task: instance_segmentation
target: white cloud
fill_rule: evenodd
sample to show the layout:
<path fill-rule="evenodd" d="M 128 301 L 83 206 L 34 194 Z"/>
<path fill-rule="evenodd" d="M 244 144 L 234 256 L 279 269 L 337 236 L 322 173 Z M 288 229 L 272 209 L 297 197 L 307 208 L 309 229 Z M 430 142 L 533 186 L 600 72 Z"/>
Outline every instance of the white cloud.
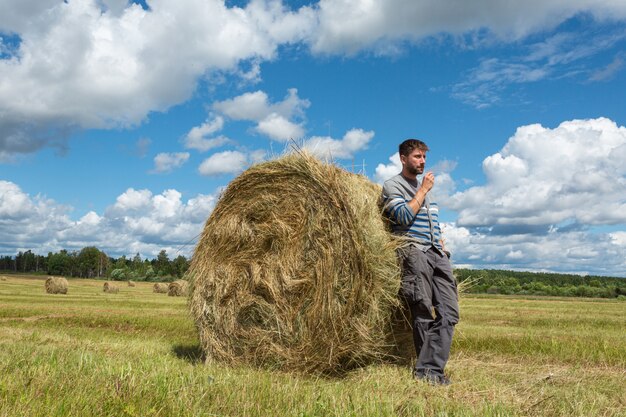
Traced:
<path fill-rule="evenodd" d="M 402 165 L 399 157 L 399 153 L 397 152 L 389 157 L 390 164 L 378 164 L 375 170 L 375 181 L 380 184 L 382 184 L 388 179 L 398 174 L 402 171 Z"/>
<path fill-rule="evenodd" d="M 444 230 L 446 246 L 453 254 L 452 259 L 456 267 L 487 268 L 539 271 L 547 271 L 569 273 L 626 276 L 626 259 L 623 255 L 626 251 L 626 239 L 620 238 L 621 232 L 609 233 L 596 233 L 589 231 L 554 232 L 537 235 L 529 235 L 509 234 L 505 235 L 485 233 L 445 223 Z"/>
<path fill-rule="evenodd" d="M 217 102 L 212 105 L 213 110 L 233 120 L 239 120 L 256 122 L 255 131 L 275 141 L 284 142 L 291 140 L 298 141 L 303 141 L 303 147 L 309 150 L 316 155 L 324 157 L 351 158 L 354 153 L 365 148 L 374 135 L 374 132 L 357 129 L 351 129 L 340 140 L 329 137 L 313 136 L 307 140 L 303 140 L 305 133 L 304 123 L 305 111 L 311 104 L 308 100 L 299 98 L 297 89 L 291 87 L 282 101 L 272 103 L 266 93 L 262 91 L 248 92 L 233 98 Z M 213 171 L 203 169 L 204 173 Z M 222 123 L 218 126 L 221 130 Z"/>
<path fill-rule="evenodd" d="M 0 180 L 0 217 L 5 218 L 15 218 L 20 216 L 32 209 L 32 203 L 28 195 L 22 192 L 16 184 L 6 181 Z"/>
<path fill-rule="evenodd" d="M 510 227 L 546 230 L 551 226 L 558 228 L 571 223 L 583 225 L 612 225 L 626 223 L 626 166 L 623 162 L 626 155 L 626 129 L 605 118 L 564 122 L 555 129 L 550 129 L 537 125 L 520 126 L 500 152 L 486 158 L 482 164 L 487 180 L 485 185 L 472 187 L 444 201 L 445 205 L 459 213 L 458 225 L 470 227 Z"/>
<path fill-rule="evenodd" d="M 55 231 L 62 230 L 72 223 L 68 216 L 70 208 L 57 203 L 39 195 L 33 197 L 22 191 L 18 185 L 7 181 L 0 181 L 0 252 L 4 253 L 15 254 L 15 250 L 33 249 L 40 253 L 45 253 L 46 243 L 52 239 Z"/>
<path fill-rule="evenodd" d="M 245 93 L 234 98 L 214 103 L 212 108 L 233 120 L 244 120 L 258 123 L 255 130 L 271 139 L 284 142 L 290 139 L 299 140 L 304 134 L 303 122 L 305 109 L 310 106 L 309 100 L 298 98 L 297 89 L 291 87 L 283 101 L 271 103 L 267 94 L 260 90 L 255 92 Z"/>
<path fill-rule="evenodd" d="M 339 140 L 327 137 L 314 136 L 304 142 L 303 147 L 318 157 L 329 158 L 347 159 L 352 157 L 355 153 L 361 150 L 366 149 L 368 144 L 375 134 L 373 131 L 365 131 L 361 129 L 351 129 Z"/>
<path fill-rule="evenodd" d="M 257 149 L 259 150 L 254 150 L 250 152 L 249 153 L 249 158 L 248 158 L 251 163 L 254 164 L 262 162 L 267 159 L 267 151 L 266 151 L 262 149 Z"/>
<path fill-rule="evenodd" d="M 215 199 L 214 195 L 204 195 L 200 194 L 193 198 L 189 199 L 185 206 L 184 204 L 182 216 L 193 224 L 201 223 L 203 224 L 206 220 L 215 203 Z"/>
<path fill-rule="evenodd" d="M 118 196 L 115 203 L 111 209 L 121 212 L 136 210 L 137 211 L 146 209 L 150 203 L 152 194 L 149 190 L 137 190 L 130 188 L 125 192 L 119 196 Z"/>
<path fill-rule="evenodd" d="M 241 80 L 240 86 L 251 85 L 259 83 L 262 79 L 261 74 L 261 68 L 260 63 L 258 59 L 253 59 L 250 64 L 250 67 L 247 69 L 240 67 L 236 74 Z"/>
<path fill-rule="evenodd" d="M 259 121 L 256 130 L 274 140 L 281 141 L 296 140 L 301 138 L 304 134 L 304 130 L 301 124 L 294 123 L 286 119 L 285 117 L 275 113 L 272 113 L 265 118 Z"/>
<path fill-rule="evenodd" d="M 128 5 L 128 0 L 99 0 L 105 5 L 108 12 L 116 16 L 118 16 L 125 10 Z"/>
<path fill-rule="evenodd" d="M 294 43 L 307 40 L 316 28 L 318 18 L 314 7 L 307 6 L 301 7 L 295 12 L 284 6 L 283 3 L 289 4 L 289 1 L 269 0 L 252 0 L 248 4 L 245 9 L 254 25 L 254 26 L 267 33 L 270 39 L 279 44 L 288 43 Z"/>
<path fill-rule="evenodd" d="M 259 62 L 273 58 L 280 43 L 301 41 L 316 21 L 312 8 L 303 7 L 294 13 L 275 1 L 252 1 L 245 8 L 227 7 L 222 0 L 182 0 L 176 1 L 152 0 L 148 11 L 135 4 L 123 8 L 121 1 L 107 0 L 104 13 L 97 0 L 75 0 L 67 2 L 26 0 L 19 2 L 0 1 L 0 30 L 17 33 L 21 42 L 14 56 L 0 61 L 0 151 L 8 154 L 31 152 L 56 140 L 62 143 L 70 128 L 92 128 L 129 127 L 142 122 L 150 111 L 163 111 L 190 98 L 200 77 L 219 71 L 237 73 L 239 63 L 248 61 Z"/>
<path fill-rule="evenodd" d="M 155 255 L 162 249 L 167 249 L 169 253 L 180 250 L 182 246 L 187 245 L 200 233 L 205 222 L 212 210 L 216 200 L 213 195 L 198 195 L 184 203 L 181 192 L 173 189 L 165 190 L 160 194 L 154 195 L 148 190 L 136 190 L 130 189 L 118 197 L 115 204 L 106 209 L 99 224 L 99 230 L 92 230 L 91 239 L 98 239 L 99 247 L 109 248 L 116 253 L 124 254 L 138 252 L 147 255 Z M 194 245 L 184 247 L 183 254 L 188 256 Z M 118 242 L 114 237 L 119 235 Z M 112 238 L 109 242 L 107 237 Z"/>
<path fill-rule="evenodd" d="M 45 255 L 48 251 L 79 250 L 86 246 L 96 246 L 111 256 L 130 255 L 138 252 L 145 256 L 155 256 L 163 248 L 171 254 L 179 252 L 189 257 L 194 245 L 194 240 L 201 231 L 215 204 L 215 195 L 198 195 L 184 203 L 180 191 L 170 189 L 154 196 L 149 190 L 135 190 L 131 188 L 117 197 L 116 201 L 101 214 L 90 211 L 74 222 L 69 216 L 71 208 L 40 196 L 32 197 L 22 191 L 17 184 L 0 180 L 0 236 L 7 237 L 0 239 L 0 253 L 14 255 L 17 251 L 30 249 L 37 253 Z"/>
<path fill-rule="evenodd" d="M 220 147 L 234 142 L 231 139 L 223 135 L 219 135 L 212 138 L 200 138 L 193 140 L 187 139 L 185 143 L 185 148 L 190 149 L 195 149 L 201 152 L 205 152 L 211 149 Z"/>
<path fill-rule="evenodd" d="M 378 53 L 391 54 L 396 53 L 402 41 L 416 41 L 431 36 L 447 33 L 457 35 L 487 30 L 503 40 L 516 40 L 535 32 L 553 28 L 576 14 L 588 12 L 599 19 L 622 19 L 626 17 L 626 4 L 620 0 L 599 1 L 595 0 L 582 0 L 574 3 L 557 0 L 534 0 L 523 2 L 505 2 L 494 0 L 443 2 L 436 2 L 420 0 L 392 0 L 382 1 L 360 0 L 320 0 L 319 5 L 319 27 L 312 39 L 312 50 L 321 53 L 343 53 L 354 54 L 365 49 L 372 49 Z"/>
<path fill-rule="evenodd" d="M 160 153 L 155 156 L 154 161 L 155 166 L 151 172 L 156 173 L 165 173 L 170 172 L 175 169 L 183 165 L 190 158 L 190 154 L 186 152 L 181 152 L 177 153 Z"/>
<path fill-rule="evenodd" d="M 234 142 L 224 135 L 219 135 L 215 137 L 210 137 L 214 134 L 222 130 L 224 126 L 224 118 L 218 114 L 217 116 L 211 115 L 202 125 L 194 127 L 190 130 L 184 139 L 184 148 L 197 150 L 201 152 L 205 152 L 211 149 L 219 147 Z"/>
<path fill-rule="evenodd" d="M 486 158 L 483 162 L 483 168 L 488 180 L 489 181 L 500 189 L 504 189 L 515 184 L 518 180 L 518 178 L 522 178 L 528 174 L 528 166 L 526 162 L 515 155 L 510 155 L 503 157 L 499 152 Z"/>
<path fill-rule="evenodd" d="M 35 151 L 46 145 L 64 149 L 67 138 L 77 129 L 131 127 L 143 122 L 150 112 L 163 111 L 190 98 L 200 79 L 209 80 L 221 74 L 239 74 L 247 83 L 260 80 L 260 64 L 275 58 L 280 45 L 308 44 L 313 52 L 350 54 L 369 49 L 382 53 L 396 53 L 403 43 L 443 34 L 461 35 L 487 31 L 507 40 L 514 40 L 535 32 L 553 28 L 568 18 L 586 11 L 598 19 L 623 19 L 626 15 L 626 4 L 621 0 L 580 0 L 574 4 L 557 0 L 542 0 L 513 4 L 489 0 L 449 3 L 418 0 L 321 0 L 318 4 L 293 10 L 279 0 L 252 0 L 243 7 L 228 7 L 223 0 L 152 0 L 148 10 L 123 0 L 25 0 L 17 2 L 0 1 L 0 30 L 18 38 L 18 46 L 10 50 L 8 58 L 0 60 L 0 160 L 7 162 L 13 155 Z M 456 96 L 477 106 L 489 105 L 498 99 L 498 89 L 504 84 L 479 82 L 481 76 L 492 74 L 509 83 L 544 78 L 553 68 L 595 53 L 620 38 L 617 34 L 611 39 L 594 38 L 588 45 L 578 45 L 580 37 L 554 38 L 530 51 L 529 55 L 543 64 L 522 59 L 514 62 L 487 61 L 454 90 Z M 241 98 L 245 109 L 222 109 L 230 118 L 260 122 L 274 112 L 289 122 L 297 134 L 303 127 L 297 113 L 309 105 L 292 92 L 282 103 L 270 104 L 265 93 L 256 92 Z M 588 80 L 604 79 L 622 66 L 618 60 L 604 72 L 588 73 Z M 196 146 L 205 149 L 221 142 L 202 136 Z M 273 136 L 283 141 L 286 134 L 282 129 Z M 547 52 L 555 48 L 562 48 L 548 59 Z M 269 134 L 262 125 L 258 131 Z"/>
<path fill-rule="evenodd" d="M 298 95 L 298 90 L 295 88 L 290 88 L 282 101 L 271 104 L 267 107 L 267 114 L 275 113 L 289 119 L 294 118 L 304 117 L 304 112 L 310 105 L 310 101 L 306 99 L 301 99 Z"/>
<path fill-rule="evenodd" d="M 35 18 L 40 16 L 50 9 L 58 4 L 58 0 L 22 0 L 18 2 L 4 1 L 0 2 L 0 30 L 4 32 L 13 33 L 19 33 L 25 30 L 32 23 Z"/>
<path fill-rule="evenodd" d="M 238 151 L 225 151 L 223 152 L 215 153 L 202 162 L 198 169 L 199 173 L 206 176 L 216 176 L 224 174 L 234 174 L 243 171 L 249 163 L 247 156 L 243 153 Z"/>
<path fill-rule="evenodd" d="M 222 146 L 231 142 L 230 139 L 222 135 L 211 138 L 210 136 L 222 130 L 224 125 L 224 119 L 219 115 L 207 120 L 199 126 L 194 127 L 189 131 L 184 140 L 184 146 L 188 149 L 195 149 L 201 152 L 205 152 L 211 149 Z"/>
<path fill-rule="evenodd" d="M 264 92 L 259 90 L 251 93 L 245 93 L 234 98 L 214 103 L 213 108 L 234 120 L 252 120 L 259 121 L 270 113 L 268 95 Z"/>
<path fill-rule="evenodd" d="M 217 116 L 212 120 L 208 120 L 203 124 L 199 127 L 194 128 L 189 132 L 188 137 L 195 139 L 201 138 L 205 136 L 210 135 L 222 129 L 224 124 L 223 117 Z"/>
<path fill-rule="evenodd" d="M 513 85 L 531 83 L 551 78 L 570 77 L 580 77 L 582 82 L 599 81 L 612 77 L 623 66 L 620 54 L 607 67 L 600 69 L 593 68 L 594 63 L 585 61 L 587 58 L 600 54 L 626 39 L 626 31 L 617 30 L 599 35 L 591 32 L 585 33 L 574 33 L 560 32 L 540 42 L 525 46 L 526 53 L 508 58 L 484 58 L 477 67 L 470 70 L 463 81 L 452 87 L 452 96 L 477 108 L 485 108 L 500 102 L 502 94 Z"/>
<path fill-rule="evenodd" d="M 304 116 L 304 110 L 310 106 L 310 102 L 305 99 L 300 99 L 297 88 L 290 88 L 282 101 L 271 103 L 267 93 L 259 90 L 251 93 L 245 93 L 239 96 L 213 104 L 213 108 L 230 118 L 234 120 L 239 120 L 260 121 L 273 114 L 280 115 L 287 119 Z"/>
<path fill-rule="evenodd" d="M 625 246 L 626 248 L 626 231 L 618 231 L 620 232 L 609 233 L 609 236 L 614 243 L 618 245 Z"/>
<path fill-rule="evenodd" d="M 153 199 L 154 213 L 156 218 L 164 219 L 165 218 L 170 218 L 176 215 L 180 212 L 182 207 L 181 198 L 182 194 L 176 190 L 172 189 L 169 189 L 164 191 L 161 195 L 154 196 Z"/>

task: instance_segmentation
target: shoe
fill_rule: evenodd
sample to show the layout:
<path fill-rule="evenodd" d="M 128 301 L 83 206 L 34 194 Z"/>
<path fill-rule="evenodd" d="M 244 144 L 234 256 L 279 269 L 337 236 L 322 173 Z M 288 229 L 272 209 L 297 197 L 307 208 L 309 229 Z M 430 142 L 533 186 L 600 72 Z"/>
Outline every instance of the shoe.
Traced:
<path fill-rule="evenodd" d="M 447 386 L 451 384 L 452 382 L 449 377 L 445 376 L 446 375 L 441 375 L 440 377 L 439 375 L 439 380 L 438 384 L 441 385 Z"/>
<path fill-rule="evenodd" d="M 424 381 L 430 384 L 435 385 L 441 385 L 446 386 L 451 384 L 450 378 L 444 375 L 438 375 L 426 372 L 426 374 L 414 372 L 414 378 L 417 380 Z"/>

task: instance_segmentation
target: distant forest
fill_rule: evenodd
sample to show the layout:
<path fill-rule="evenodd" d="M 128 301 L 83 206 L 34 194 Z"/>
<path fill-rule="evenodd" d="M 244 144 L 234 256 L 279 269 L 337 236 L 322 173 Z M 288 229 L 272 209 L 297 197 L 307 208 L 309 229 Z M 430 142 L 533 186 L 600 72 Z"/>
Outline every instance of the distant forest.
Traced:
<path fill-rule="evenodd" d="M 47 256 L 34 254 L 31 250 L 20 252 L 15 256 L 0 256 L 0 272 L 9 273 L 28 273 L 87 278 L 105 278 L 113 280 L 166 281 L 183 277 L 189 266 L 189 260 L 180 254 L 172 260 L 164 249 L 153 259 L 144 259 L 138 254 L 131 258 L 124 256 L 117 258 L 110 257 L 95 247 L 86 247 L 79 251 L 62 250 L 55 253 L 50 252 Z M 455 275 L 458 281 L 463 284 L 464 291 L 470 293 L 580 297 L 611 298 L 626 299 L 626 278 L 568 274 L 508 271 L 510 270 L 485 270 L 455 269 Z"/>
<path fill-rule="evenodd" d="M 585 275 L 565 274 L 537 272 L 524 272 L 504 270 L 483 270 L 455 269 L 454 273 L 459 282 L 465 282 L 465 292 L 474 293 L 559 296 L 576 297 L 614 298 L 626 299 L 626 278 Z"/>
<path fill-rule="evenodd" d="M 0 271 L 5 272 L 42 274 L 71 277 L 90 278 L 105 278 L 115 280 L 134 280 L 165 281 L 183 277 L 189 266 L 189 260 L 181 254 L 172 260 L 164 249 L 153 259 L 144 259 L 138 254 L 129 259 L 124 256 L 117 258 L 110 257 L 95 247 L 86 247 L 78 251 L 72 251 L 62 250 L 55 253 L 49 252 L 47 256 L 38 255 L 29 250 L 19 253 L 15 256 L 0 256 Z"/>

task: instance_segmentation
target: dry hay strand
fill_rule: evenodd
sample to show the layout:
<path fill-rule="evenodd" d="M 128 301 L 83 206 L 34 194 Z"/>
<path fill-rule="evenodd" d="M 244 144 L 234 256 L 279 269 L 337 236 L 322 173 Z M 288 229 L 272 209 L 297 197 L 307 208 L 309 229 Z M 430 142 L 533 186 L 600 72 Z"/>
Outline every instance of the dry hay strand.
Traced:
<path fill-rule="evenodd" d="M 472 288 L 479 284 L 480 280 L 480 278 L 474 278 L 470 276 L 469 277 L 462 281 L 458 282 L 457 291 L 459 295 L 467 293 L 469 293 Z"/>
<path fill-rule="evenodd" d="M 206 223 L 193 256 L 189 273 L 191 289 L 190 306 L 207 359 L 235 364 L 242 363 L 323 375 L 341 375 L 351 369 L 385 359 L 398 350 L 393 325 L 399 307 L 398 294 L 400 272 L 395 251 L 399 243 L 392 238 L 382 218 L 379 203 L 381 189 L 363 176 L 350 173 L 331 164 L 321 162 L 307 154 L 293 154 L 251 167 L 230 183 Z"/>
<path fill-rule="evenodd" d="M 178 280 L 171 282 L 168 287 L 168 296 L 187 296 L 188 294 L 188 282 L 184 280 Z"/>
<path fill-rule="evenodd" d="M 45 282 L 45 287 L 46 293 L 51 294 L 67 294 L 68 289 L 69 285 L 67 280 L 63 277 L 48 277 Z"/>
<path fill-rule="evenodd" d="M 134 281 L 130 280 L 128 282 L 128 286 L 131 287 L 135 287 L 136 285 Z"/>
<path fill-rule="evenodd" d="M 119 291 L 119 287 L 115 285 L 108 282 L 105 282 L 103 285 L 103 292 L 108 293 L 118 293 Z"/>
<path fill-rule="evenodd" d="M 153 292 L 156 293 L 167 293 L 168 291 L 168 284 L 164 283 L 155 283 L 153 286 Z"/>

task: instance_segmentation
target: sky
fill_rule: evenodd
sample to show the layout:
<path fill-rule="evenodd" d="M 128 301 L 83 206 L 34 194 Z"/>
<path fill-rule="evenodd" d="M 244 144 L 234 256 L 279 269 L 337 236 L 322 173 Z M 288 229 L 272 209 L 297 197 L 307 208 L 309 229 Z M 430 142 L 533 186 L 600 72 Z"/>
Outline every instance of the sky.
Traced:
<path fill-rule="evenodd" d="M 445 239 L 456 267 L 526 270 L 626 277 L 626 2 L 622 0 L 433 1 L 419 0 L 145 0 L 0 0 L 0 254 L 12 256 L 27 249 L 39 254 L 95 246 L 114 257 L 140 255 L 151 258 L 164 248 L 171 257 L 192 254 L 199 234 L 225 186 L 250 165 L 277 157 L 295 145 L 379 183 L 401 171 L 396 146 L 406 138 L 419 138 L 429 145 L 427 168 L 436 174 L 433 196 L 440 206 Z"/>

